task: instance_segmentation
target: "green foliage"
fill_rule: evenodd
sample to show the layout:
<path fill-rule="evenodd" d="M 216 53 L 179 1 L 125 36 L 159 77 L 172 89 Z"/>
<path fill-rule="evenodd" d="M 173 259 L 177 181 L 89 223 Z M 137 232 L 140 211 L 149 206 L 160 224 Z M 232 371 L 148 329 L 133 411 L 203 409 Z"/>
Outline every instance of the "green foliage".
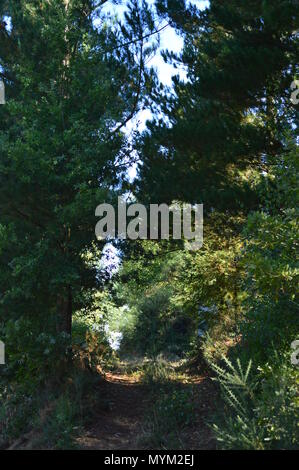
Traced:
<path fill-rule="evenodd" d="M 72 449 L 76 448 L 74 442 L 74 438 L 78 432 L 78 426 L 75 425 L 75 420 L 77 412 L 76 407 L 77 403 L 74 403 L 70 397 L 62 395 L 57 401 L 53 410 L 47 420 L 43 432 L 42 444 L 49 448 L 54 448 L 58 450 Z"/>
<path fill-rule="evenodd" d="M 162 392 L 161 396 L 156 401 L 152 408 L 148 414 L 146 422 L 146 433 L 143 439 L 144 443 L 151 448 L 156 449 L 177 449 L 184 448 L 184 445 L 180 438 L 182 431 L 194 423 L 195 418 L 194 405 L 192 393 L 189 389 L 185 390 L 181 389 L 171 389 L 168 393 Z"/>
<path fill-rule="evenodd" d="M 201 354 L 212 362 L 228 352 L 237 366 L 227 359 L 228 371 L 222 370 L 220 365 L 215 365 L 227 405 L 225 420 L 216 429 L 223 448 L 294 448 L 298 438 L 295 424 L 298 413 L 294 397 L 298 390 L 297 373 L 290 363 L 289 347 L 299 332 L 297 291 L 298 279 L 297 241 L 298 237 L 298 147 L 296 139 L 298 132 L 298 114 L 290 99 L 290 85 L 297 71 L 296 54 L 298 47 L 298 18 L 292 1 L 248 2 L 212 0 L 204 12 L 188 7 L 185 1 L 171 2 L 160 0 L 157 5 L 160 16 L 170 19 L 185 39 L 183 52 L 177 56 L 166 51 L 164 55 L 166 61 L 187 67 L 188 81 L 174 77 L 172 94 L 157 88 L 155 98 L 157 107 L 168 119 L 154 118 L 138 141 L 137 146 L 142 163 L 136 189 L 140 200 L 170 202 L 174 200 L 204 202 L 206 215 L 204 248 L 198 253 L 186 255 L 176 274 L 171 299 L 195 320 L 198 304 L 209 308 L 202 316 L 208 332 L 199 340 L 192 339 L 194 354 Z M 248 365 L 251 360 L 253 371 L 252 376 Z M 270 366 L 271 374 L 264 373 Z"/>
<path fill-rule="evenodd" d="M 161 354 L 153 358 L 145 361 L 142 367 L 142 381 L 149 389 L 151 396 L 151 403 L 149 409 L 145 417 L 145 423 L 144 434 L 141 439 L 142 443 L 147 447 L 155 449 L 177 449 L 184 448 L 185 443 L 182 440 L 182 434 L 186 429 L 194 424 L 196 418 L 194 396 L 194 392 L 189 385 L 182 386 L 178 381 L 178 372 L 174 364 L 165 358 Z"/>
<path fill-rule="evenodd" d="M 99 383 L 99 375 L 93 373 L 88 369 L 80 366 L 76 363 L 64 368 L 62 377 L 58 375 L 62 372 L 57 369 L 56 381 L 49 382 L 41 387 L 36 384 L 30 388 L 27 382 L 23 381 L 19 384 L 11 384 L 1 381 L 0 394 L 1 401 L 0 408 L 0 445 L 4 444 L 6 448 L 20 438 L 21 445 L 26 442 L 22 438 L 29 436 L 29 444 L 34 448 L 53 449 L 76 448 L 75 439 L 83 425 L 93 414 L 95 409 L 105 409 L 107 403 L 96 395 Z"/>
<path fill-rule="evenodd" d="M 184 50 L 177 55 L 165 50 L 164 56 L 166 61 L 178 67 L 186 66 L 188 81 L 175 75 L 172 89 L 157 87 L 154 94 L 156 108 L 165 115 L 165 120 L 156 115 L 138 142 L 142 162 L 138 187 L 141 199 L 169 202 L 176 200 L 191 202 L 204 202 L 206 211 L 217 209 L 232 215 L 242 210 L 246 213 L 258 207 L 258 198 L 255 190 L 249 183 L 246 172 L 259 168 L 263 155 L 273 156 L 283 152 L 282 132 L 287 129 L 296 134 L 291 124 L 296 118 L 296 110 L 290 100 L 290 85 L 297 70 L 297 60 L 298 36 L 294 33 L 298 28 L 298 16 L 292 0 L 264 2 L 233 0 L 225 1 L 211 0 L 210 5 L 204 12 L 195 7 L 191 7 L 187 1 L 158 0 L 158 10 L 162 17 L 172 22 L 184 39 Z"/>
<path fill-rule="evenodd" d="M 213 369 L 217 374 L 218 380 L 225 393 L 225 398 L 228 403 L 238 414 L 243 415 L 247 406 L 247 401 L 251 399 L 254 394 L 255 384 L 252 384 L 249 380 L 249 374 L 252 367 L 252 362 L 250 361 L 245 371 L 243 371 L 240 361 L 240 359 L 237 359 L 237 364 L 236 368 L 225 356 L 223 359 L 228 369 L 223 369 L 220 365 L 212 364 Z"/>
<path fill-rule="evenodd" d="M 169 362 L 163 359 L 162 354 L 152 359 L 147 361 L 143 364 L 142 371 L 143 375 L 142 380 L 146 385 L 155 386 L 167 385 L 171 379 L 171 374 L 174 372 L 172 367 L 170 366 Z"/>
<path fill-rule="evenodd" d="M 88 339 L 82 325 L 75 324 L 73 349 L 71 354 L 72 316 L 74 312 L 86 312 L 94 307 L 94 291 L 102 288 L 106 278 L 98 268 L 104 242 L 96 242 L 94 228 L 96 223 L 95 210 L 100 203 L 114 201 L 124 175 L 122 164 L 131 149 L 131 145 L 124 132 L 125 125 L 137 114 L 140 105 L 151 86 L 152 72 L 145 69 L 145 62 L 155 49 L 157 41 L 148 42 L 140 38 L 151 33 L 155 27 L 148 5 L 134 0 L 130 2 L 124 24 L 104 12 L 103 3 L 91 0 L 52 0 L 48 2 L 18 0 L 14 2 L 0 2 L 0 70 L 6 93 L 6 104 L 0 108 L 0 336 L 6 347 L 7 362 L 0 383 L 4 387 L 10 382 L 12 390 L 7 396 L 4 407 L 16 417 L 12 422 L 18 432 L 32 423 L 27 413 L 27 394 L 33 401 L 43 388 L 48 389 L 55 381 L 58 391 L 71 367 L 71 361 L 82 354 L 85 367 L 94 368 L 112 354 L 103 331 L 94 332 L 87 326 Z M 49 431 L 66 427 L 70 430 L 72 415 L 67 398 L 63 398 Z M 16 398 L 23 426 L 16 424 L 18 411 L 13 405 Z M 83 336 L 85 344 L 76 349 Z M 24 404 L 19 393 L 19 389 L 23 390 Z M 63 439 L 60 446 L 68 443 Z"/>
<path fill-rule="evenodd" d="M 29 429 L 31 425 L 32 425 L 37 414 L 40 403 L 36 396 L 34 396 L 27 391 L 23 386 L 16 389 L 8 384 L 4 384 L 1 380 L 0 387 L 0 444 L 7 446 L 11 442 Z"/>
<path fill-rule="evenodd" d="M 0 338 L 6 344 L 7 364 L 1 369 L 0 392 L 0 440 L 9 442 L 33 427 L 43 430 L 39 445 L 48 448 L 73 448 L 75 436 L 91 406 L 96 406 L 93 374 L 116 364 L 117 359 L 111 350 L 111 333 L 122 333 L 121 352 L 147 355 L 142 367 L 143 381 L 159 394 L 148 414 L 148 445 L 158 448 L 181 447 L 177 429 L 185 429 L 194 421 L 193 394 L 173 384 L 173 370 L 160 354 L 165 352 L 196 359 L 197 368 L 209 361 L 217 377 L 224 403 L 224 414 L 219 413 L 213 428 L 222 449 L 294 449 L 298 444 L 298 371 L 290 362 L 290 345 L 299 335 L 298 300 L 298 109 L 290 101 L 290 84 L 298 73 L 298 14 L 293 1 L 211 0 L 205 12 L 183 0 L 157 0 L 155 9 L 159 18 L 168 21 L 184 39 L 183 51 L 178 55 L 163 51 L 165 61 L 187 69 L 187 81 L 176 75 L 171 89 L 163 86 L 146 64 L 158 47 L 158 40 L 148 39 L 156 30 L 154 16 L 146 1 L 130 0 L 123 24 L 104 12 L 105 1 L 83 0 L 17 0 L 0 2 L 0 77 L 5 83 L 7 104 L 0 108 Z M 142 203 L 203 202 L 205 207 L 204 247 L 197 252 L 188 252 L 176 241 L 119 242 L 123 264 L 118 274 L 111 278 L 98 265 L 105 242 L 94 240 L 95 207 L 104 202 L 114 203 L 121 192 L 128 190 Z M 154 112 L 144 132 L 128 137 L 123 130 L 145 104 Z M 138 177 L 132 185 L 127 182 L 126 168 L 133 156 L 139 158 Z"/>
<path fill-rule="evenodd" d="M 199 328 L 204 331 L 208 329 L 214 341 L 225 342 L 225 337 L 235 335 L 236 318 L 241 315 L 241 305 L 244 295 L 241 289 L 244 270 L 240 263 L 240 250 L 242 246 L 241 233 L 243 220 L 242 216 L 229 218 L 216 211 L 206 222 L 204 247 L 197 252 L 189 252 L 174 246 L 171 242 L 159 246 L 152 242 L 140 242 L 134 247 L 125 245 L 125 258 L 113 290 L 115 302 L 125 308 L 122 315 L 118 315 L 120 330 L 123 334 L 122 351 L 138 351 L 139 354 L 156 355 L 162 352 L 182 355 L 189 352 L 192 344 L 196 343 Z M 130 259 L 135 249 L 139 257 Z"/>
<path fill-rule="evenodd" d="M 217 423 L 213 427 L 220 446 L 225 449 L 241 449 L 254 450 L 277 449 L 293 449 L 297 447 L 299 435 L 298 426 L 299 408 L 298 395 L 299 373 L 290 363 L 290 352 L 282 357 L 273 349 L 273 356 L 269 362 L 252 371 L 252 361 L 243 370 L 239 358 L 235 367 L 229 359 L 224 358 L 224 366 L 212 364 L 223 392 L 222 394 L 226 404 L 222 413 L 218 415 Z"/>
<path fill-rule="evenodd" d="M 246 283 L 247 299 L 245 303 L 247 312 L 241 327 L 244 340 L 250 349 L 250 355 L 259 362 L 267 358 L 268 352 L 272 347 L 279 348 L 283 351 L 287 350 L 299 331 L 298 304 L 296 297 L 298 280 L 298 258 L 297 254 L 298 222 L 297 208 L 298 204 L 298 149 L 291 146 L 284 156 L 274 162 L 263 182 L 261 191 L 264 196 L 263 212 L 255 213 L 250 216 L 245 233 L 247 239 L 244 257 L 244 263 L 247 273 Z"/>
<path fill-rule="evenodd" d="M 298 370 L 291 362 L 290 344 L 298 337 L 299 326 L 298 319 L 298 305 L 296 299 L 298 268 L 298 260 L 296 256 L 298 225 L 296 214 L 297 210 L 298 193 L 296 189 L 298 181 L 298 149 L 291 146 L 288 152 L 274 163 L 270 169 L 261 186 L 263 197 L 263 212 L 253 214 L 249 218 L 245 234 L 247 238 L 244 260 L 247 273 L 245 285 L 247 296 L 245 301 L 244 318 L 239 324 L 242 335 L 241 342 L 230 355 L 242 357 L 243 362 L 250 360 L 255 364 L 253 375 L 249 377 L 249 367 L 244 374 L 239 358 L 236 369 L 228 359 L 225 360 L 228 370 L 214 364 L 213 367 L 216 372 L 223 391 L 223 396 L 230 408 L 230 414 L 214 428 L 221 446 L 225 448 L 254 449 L 294 449 L 298 444 L 298 423 L 299 413 L 298 393 L 299 379 Z"/>
<path fill-rule="evenodd" d="M 125 259 L 118 277 L 118 281 L 114 286 L 113 293 L 116 303 L 122 305 L 123 310 L 116 315 L 119 319 L 118 326 L 123 334 L 123 339 L 121 345 L 121 350 L 128 353 L 135 351 L 142 355 L 155 356 L 160 353 L 179 354 L 188 348 L 189 339 L 194 330 L 194 323 L 193 318 L 181 302 L 179 303 L 176 295 L 178 286 L 177 279 L 179 273 L 184 267 L 185 252 L 180 252 L 163 255 L 163 249 L 151 242 L 146 242 L 138 247 L 141 253 L 138 260 Z M 109 319 L 109 323 L 114 324 L 113 319 Z"/>
<path fill-rule="evenodd" d="M 91 315 L 84 316 L 77 314 L 74 319 L 72 343 L 65 333 L 58 334 L 51 326 L 51 322 L 40 324 L 36 319 L 32 320 L 22 317 L 15 321 L 9 320 L 5 326 L 5 337 L 7 364 L 4 368 L 0 383 L 1 407 L 0 443 L 8 444 L 29 432 L 31 446 L 46 448 L 73 448 L 78 431 L 95 407 L 101 405 L 106 406 L 95 395 L 95 387 L 100 369 L 105 367 L 112 355 L 100 318 L 95 318 Z M 93 329 L 96 324 L 97 330 Z"/>
<path fill-rule="evenodd" d="M 140 38 L 152 32 L 154 26 L 148 6 L 135 0 L 130 2 L 124 25 L 105 13 L 102 4 L 92 0 L 54 0 L 49 3 L 19 0 L 15 2 L 1 2 L 0 16 L 9 17 L 10 27 L 0 29 L 0 54 L 1 76 L 5 83 L 6 103 L 0 110 L 0 305 L 5 338 L 7 333 L 12 360 L 23 360 L 25 355 L 31 355 L 28 373 L 40 375 L 41 371 L 36 364 L 35 354 L 42 346 L 45 356 L 55 349 L 52 361 L 56 361 L 59 348 L 51 346 L 60 343 L 59 333 L 71 334 L 72 312 L 92 307 L 92 294 L 95 288 L 101 288 L 105 280 L 99 272 L 99 262 L 104 242 L 97 242 L 94 234 L 96 206 L 104 202 L 113 202 L 118 194 L 114 188 L 120 185 L 123 175 L 121 163 L 132 147 L 124 133 L 124 127 L 136 114 L 150 84 L 152 72 L 145 70 L 144 62 L 157 46 L 155 40 L 148 44 Z M 20 321 L 23 327 L 14 334 L 18 344 L 15 351 L 10 341 L 13 325 L 17 328 Z M 49 346 L 39 344 L 47 341 L 46 336 L 50 342 Z"/>
<path fill-rule="evenodd" d="M 54 375 L 59 375 L 60 372 L 67 360 L 67 351 L 70 346 L 70 340 L 67 334 L 63 332 L 58 334 L 50 325 L 45 322 L 42 324 L 35 319 L 29 319 L 24 316 L 14 321 L 12 320 L 7 321 L 3 336 L 6 347 L 7 364 L 5 367 L 5 373 L 11 381 L 24 385 L 30 390 L 42 383 Z"/>

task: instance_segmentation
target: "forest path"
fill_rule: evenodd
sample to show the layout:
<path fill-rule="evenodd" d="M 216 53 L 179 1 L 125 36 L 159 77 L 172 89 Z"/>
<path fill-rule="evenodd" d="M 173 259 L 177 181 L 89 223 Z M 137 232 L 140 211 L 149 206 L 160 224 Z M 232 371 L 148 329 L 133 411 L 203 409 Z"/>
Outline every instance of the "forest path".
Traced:
<path fill-rule="evenodd" d="M 147 433 L 147 417 L 156 400 L 160 397 L 159 387 L 148 387 L 142 381 L 142 376 L 135 372 L 128 372 L 124 370 L 118 370 L 105 374 L 105 379 L 99 386 L 98 399 L 107 403 L 107 409 L 96 411 L 90 423 L 85 426 L 85 431 L 76 440 L 77 446 L 83 450 L 123 450 L 158 449 L 144 439 Z M 216 393 L 214 387 L 209 377 L 196 375 L 184 375 L 183 379 L 179 377 L 175 385 L 179 390 L 183 388 L 191 390 L 196 402 L 196 421 L 190 428 L 179 430 L 179 438 L 180 444 L 178 448 L 184 449 L 184 443 L 188 443 L 186 449 L 215 449 L 215 443 L 210 429 L 207 425 L 206 420 L 214 406 Z"/>
<path fill-rule="evenodd" d="M 121 372 L 110 372 L 105 374 L 105 380 L 100 386 L 99 397 L 108 403 L 107 410 L 97 412 L 91 424 L 88 428 L 85 435 L 81 436 L 77 439 L 77 443 L 80 449 L 91 450 L 129 449 L 134 450 L 138 449 L 138 437 L 143 433 L 142 426 L 148 403 L 148 397 L 145 390 L 138 377 Z"/>

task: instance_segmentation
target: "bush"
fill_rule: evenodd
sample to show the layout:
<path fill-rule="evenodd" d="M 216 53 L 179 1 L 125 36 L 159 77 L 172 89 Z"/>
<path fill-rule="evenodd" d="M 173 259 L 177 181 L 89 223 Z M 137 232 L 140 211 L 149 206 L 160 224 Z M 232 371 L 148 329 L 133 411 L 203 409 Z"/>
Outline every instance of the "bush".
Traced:
<path fill-rule="evenodd" d="M 171 366 L 166 360 L 164 360 L 162 355 L 160 355 L 155 358 L 151 360 L 146 361 L 142 367 L 143 377 L 143 382 L 148 385 L 158 385 L 156 384 L 164 385 L 168 383 L 171 379 L 171 373 L 173 372 L 173 368 Z"/>
<path fill-rule="evenodd" d="M 146 418 L 146 424 L 147 432 L 144 438 L 145 443 L 154 449 L 166 449 L 185 448 L 180 438 L 183 430 L 194 423 L 195 417 L 195 412 L 192 391 L 188 389 L 173 389 L 166 391 L 164 390 L 151 409 Z"/>
<path fill-rule="evenodd" d="M 49 377 L 58 376 L 60 369 L 63 369 L 66 361 L 66 354 L 70 345 L 70 337 L 64 333 L 58 334 L 45 321 L 43 325 L 36 319 L 32 320 L 25 317 L 21 317 L 17 320 L 11 320 L 7 321 L 4 332 L 4 339 L 6 348 L 7 362 L 5 370 L 6 375 L 13 378 L 14 383 L 20 384 L 29 390 L 34 390 L 41 383 L 47 381 Z"/>
<path fill-rule="evenodd" d="M 213 428 L 221 448 L 228 449 L 264 450 L 269 449 L 295 449 L 299 441 L 299 431 L 298 427 L 299 409 L 298 392 L 299 370 L 291 366 L 289 353 L 282 356 L 273 351 L 273 357 L 271 362 L 253 369 L 251 360 L 246 368 L 242 367 L 239 359 L 235 367 L 230 360 L 224 358 L 224 365 L 211 364 L 215 371 L 222 390 L 225 406 L 223 412 L 217 418 Z"/>
<path fill-rule="evenodd" d="M 74 438 L 79 429 L 77 424 L 78 416 L 77 401 L 74 402 L 70 396 L 63 395 L 56 401 L 54 409 L 48 418 L 43 429 L 42 437 L 40 441 L 40 445 L 44 445 L 48 448 L 62 449 L 60 450 L 75 449 Z"/>
<path fill-rule="evenodd" d="M 0 383 L 0 442 L 6 447 L 11 442 L 29 429 L 35 418 L 38 410 L 39 400 L 36 396 L 30 394 L 20 387 L 16 389 L 13 387 Z"/>
<path fill-rule="evenodd" d="M 269 171 L 261 184 L 262 210 L 250 215 L 244 235 L 246 240 L 243 262 L 246 271 L 244 313 L 244 318 L 236 324 L 241 333 L 241 341 L 230 354 L 237 362 L 235 367 L 230 360 L 225 359 L 226 367 L 213 363 L 214 369 L 220 383 L 226 405 L 225 413 L 214 427 L 220 445 L 224 448 L 251 449 L 293 449 L 298 446 L 299 438 L 298 430 L 299 410 L 298 394 L 299 372 L 291 363 L 290 345 L 298 336 L 299 328 L 298 305 L 296 298 L 298 275 L 297 241 L 298 235 L 298 146 L 290 146 L 289 150 L 269 165 Z M 241 358 L 243 364 L 255 364 L 250 368 L 241 368 Z"/>

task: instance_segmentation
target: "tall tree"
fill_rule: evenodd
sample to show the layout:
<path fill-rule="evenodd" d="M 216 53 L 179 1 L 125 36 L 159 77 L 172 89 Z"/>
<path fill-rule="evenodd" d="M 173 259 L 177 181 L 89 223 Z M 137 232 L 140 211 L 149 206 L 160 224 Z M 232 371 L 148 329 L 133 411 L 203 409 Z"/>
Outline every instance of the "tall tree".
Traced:
<path fill-rule="evenodd" d="M 277 155 L 284 150 L 283 137 L 286 128 L 291 129 L 296 117 L 296 109 L 291 102 L 291 84 L 298 71 L 298 8 L 292 0 L 251 1 L 231 0 L 227 1 L 211 0 L 209 7 L 202 12 L 183 0 L 157 0 L 157 7 L 160 15 L 171 23 L 184 38 L 184 50 L 179 56 L 165 51 L 165 60 L 171 62 L 187 71 L 187 81 L 175 76 L 172 89 L 163 93 L 158 85 L 153 98 L 153 108 L 162 112 L 166 119 L 156 119 L 150 124 L 140 143 L 142 164 L 140 168 L 140 187 L 144 196 L 151 196 L 154 190 L 159 201 L 178 199 L 194 202 L 204 201 L 206 208 L 225 208 L 231 211 L 249 210 L 256 207 L 258 201 L 248 178 L 253 168 L 262 171 L 267 155 Z"/>
<path fill-rule="evenodd" d="M 173 77 L 173 88 L 165 88 L 158 82 L 152 96 L 152 106 L 155 116 L 136 143 L 141 161 L 136 189 L 139 199 L 146 202 L 167 203 L 177 200 L 193 203 L 204 203 L 204 245 L 200 252 L 188 254 L 188 266 L 181 275 L 185 307 L 190 303 L 190 311 L 197 315 L 199 303 L 214 309 L 219 313 L 212 320 L 219 324 L 227 317 L 229 325 L 235 325 L 234 318 L 241 312 L 243 268 L 240 264 L 242 241 L 241 235 L 249 212 L 256 210 L 263 201 L 258 190 L 262 176 L 286 150 L 287 135 L 296 136 L 298 123 L 298 110 L 291 101 L 291 85 L 298 72 L 298 7 L 290 0 L 276 0 L 272 1 L 211 0 L 208 8 L 203 11 L 183 0 L 157 0 L 156 5 L 161 18 L 166 18 L 184 39 L 184 49 L 179 55 L 164 51 L 165 60 L 184 70 L 188 78 Z"/>
<path fill-rule="evenodd" d="M 49 319 L 59 332 L 71 333 L 72 311 L 86 301 L 88 290 L 97 285 L 97 265 L 89 259 L 92 251 L 99 255 L 101 247 L 95 240 L 95 209 L 98 204 L 113 200 L 113 187 L 118 184 L 121 177 L 121 162 L 129 151 L 129 144 L 123 131 L 126 124 L 138 112 L 149 78 L 145 70 L 145 61 L 152 48 L 144 39 L 156 30 L 147 4 L 134 0 L 129 4 L 124 26 L 103 11 L 106 0 L 50 0 L 46 2 L 37 0 L 1 1 L 0 56 L 1 79 L 5 82 L 7 103 L 0 110 L 0 305 L 2 319 L 26 317 L 39 318 L 43 328 Z"/>

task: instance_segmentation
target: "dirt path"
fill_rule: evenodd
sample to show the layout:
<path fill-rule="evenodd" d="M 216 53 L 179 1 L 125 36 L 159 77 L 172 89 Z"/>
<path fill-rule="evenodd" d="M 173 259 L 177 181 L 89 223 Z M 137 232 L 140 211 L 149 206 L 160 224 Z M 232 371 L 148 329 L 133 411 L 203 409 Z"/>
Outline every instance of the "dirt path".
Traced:
<path fill-rule="evenodd" d="M 98 413 L 85 435 L 77 439 L 78 444 L 81 449 L 92 450 L 98 449 L 113 450 L 129 449 L 133 450 L 140 449 L 138 443 L 138 439 L 142 432 L 143 419 L 148 405 L 148 398 L 145 392 L 144 386 L 133 376 L 119 373 L 108 373 L 105 377 L 105 382 L 101 385 L 100 396 L 109 401 L 109 409 Z"/>
<path fill-rule="evenodd" d="M 145 415 L 151 406 L 151 399 L 148 390 L 140 381 L 138 376 L 120 372 L 106 373 L 105 380 L 99 387 L 99 399 L 106 400 L 109 405 L 106 411 L 100 411 L 96 412 L 91 423 L 86 427 L 86 431 L 76 440 L 78 447 L 83 450 L 133 450 L 144 449 L 141 438 L 144 434 Z M 192 387 L 197 402 L 196 407 L 197 420 L 195 425 L 190 429 L 182 431 L 182 437 L 188 444 L 188 449 L 215 449 L 215 443 L 211 431 L 206 423 L 206 417 L 214 407 L 215 397 L 215 391 L 209 377 L 189 377 L 185 383 L 179 383 L 178 387 Z"/>

